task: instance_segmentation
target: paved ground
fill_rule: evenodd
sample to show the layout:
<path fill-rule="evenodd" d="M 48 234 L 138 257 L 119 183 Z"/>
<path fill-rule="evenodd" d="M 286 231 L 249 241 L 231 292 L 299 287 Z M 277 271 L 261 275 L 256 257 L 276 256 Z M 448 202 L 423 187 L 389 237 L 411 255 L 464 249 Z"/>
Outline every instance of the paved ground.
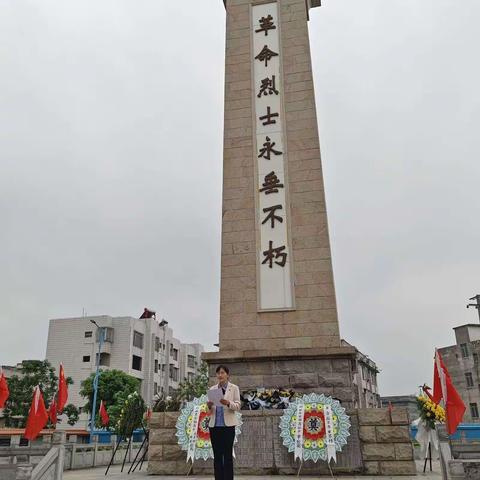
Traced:
<path fill-rule="evenodd" d="M 422 466 L 420 461 L 417 465 L 419 473 L 417 477 L 392 477 L 340 476 L 338 480 L 386 480 L 394 478 L 398 480 L 441 480 L 440 468 L 437 462 L 434 463 L 432 473 L 428 472 L 424 475 L 422 472 Z M 149 477 L 146 473 L 146 466 L 144 465 L 142 472 L 136 472 L 127 476 L 128 467 L 127 465 L 123 473 L 120 473 L 120 466 L 115 466 L 111 468 L 107 478 L 113 480 L 143 480 L 161 478 L 167 480 L 179 480 L 188 478 L 179 476 Z M 105 467 L 83 470 L 67 471 L 64 475 L 64 480 L 98 480 L 105 477 Z M 297 477 L 291 476 L 236 476 L 240 480 L 291 480 Z M 198 479 L 203 480 L 210 477 L 199 477 L 191 476 L 187 479 L 192 480 Z M 300 477 L 306 480 L 311 480 L 319 477 L 309 477 Z M 330 477 L 321 477 L 325 479 Z"/>

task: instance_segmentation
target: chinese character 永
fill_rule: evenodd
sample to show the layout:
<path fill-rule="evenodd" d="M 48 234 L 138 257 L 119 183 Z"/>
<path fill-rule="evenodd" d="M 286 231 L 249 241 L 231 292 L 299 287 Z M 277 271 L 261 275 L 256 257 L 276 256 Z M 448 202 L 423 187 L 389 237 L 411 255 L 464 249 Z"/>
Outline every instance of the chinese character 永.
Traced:
<path fill-rule="evenodd" d="M 265 45 L 262 50 L 255 58 L 262 62 L 264 61 L 267 68 L 268 64 L 268 60 L 269 62 L 274 56 L 278 56 L 278 53 L 276 53 L 269 49 L 267 45 Z"/>
<path fill-rule="evenodd" d="M 267 113 L 259 118 L 260 121 L 266 120 L 262 123 L 264 126 L 272 124 L 276 124 L 276 120 L 272 118 L 279 117 L 279 113 L 271 113 L 271 107 L 267 105 Z"/>
<path fill-rule="evenodd" d="M 282 246 L 273 249 L 273 241 L 269 240 L 269 246 L 268 250 L 264 251 L 263 254 L 265 258 L 261 264 L 268 264 L 269 268 L 273 268 L 273 263 L 274 263 L 282 267 L 284 267 L 286 263 L 287 257 L 287 253 L 284 251 L 286 247 Z"/>
<path fill-rule="evenodd" d="M 264 31 L 265 32 L 265 36 L 268 36 L 268 31 L 271 30 L 276 29 L 276 25 L 275 27 L 273 20 L 273 18 L 270 14 L 266 17 L 263 17 L 259 20 L 260 28 L 254 31 L 257 33 Z"/>
<path fill-rule="evenodd" d="M 266 136 L 266 140 L 264 144 L 263 143 L 263 148 L 261 148 L 259 153 L 258 158 L 264 158 L 268 160 L 272 159 L 271 158 L 271 154 L 277 155 L 281 155 L 283 152 L 274 149 L 275 143 L 276 142 L 271 142 L 271 141 L 270 137 Z"/>
<path fill-rule="evenodd" d="M 283 223 L 283 218 L 277 215 L 275 215 L 276 210 L 283 210 L 283 209 L 282 205 L 274 205 L 276 206 L 268 207 L 263 209 L 263 212 L 268 214 L 262 222 L 262 225 L 269 221 L 270 219 L 271 223 L 271 228 L 274 228 L 275 224 L 275 221 L 280 221 L 278 222 Z"/>
<path fill-rule="evenodd" d="M 263 182 L 262 187 L 264 187 L 259 190 L 261 192 L 265 192 L 265 194 L 277 193 L 279 188 L 284 188 L 284 186 L 280 181 L 274 171 L 273 171 L 266 175 L 264 179 L 264 184 Z"/>
<path fill-rule="evenodd" d="M 265 96 L 274 94 L 278 95 L 280 93 L 279 92 L 276 88 L 276 79 L 275 75 L 272 75 L 272 79 L 268 78 L 268 77 L 262 80 L 261 81 L 260 90 L 257 96 L 259 98 L 261 98 L 262 94 Z"/>

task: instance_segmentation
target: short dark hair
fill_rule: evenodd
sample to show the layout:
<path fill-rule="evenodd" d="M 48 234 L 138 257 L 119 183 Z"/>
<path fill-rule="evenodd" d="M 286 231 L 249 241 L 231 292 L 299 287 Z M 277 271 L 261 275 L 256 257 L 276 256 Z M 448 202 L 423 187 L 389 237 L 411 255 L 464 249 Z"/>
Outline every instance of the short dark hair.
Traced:
<path fill-rule="evenodd" d="M 228 376 L 229 372 L 229 368 L 227 366 L 223 365 L 219 365 L 216 369 L 215 373 L 216 372 L 217 373 L 221 370 L 223 369 L 227 374 Z"/>

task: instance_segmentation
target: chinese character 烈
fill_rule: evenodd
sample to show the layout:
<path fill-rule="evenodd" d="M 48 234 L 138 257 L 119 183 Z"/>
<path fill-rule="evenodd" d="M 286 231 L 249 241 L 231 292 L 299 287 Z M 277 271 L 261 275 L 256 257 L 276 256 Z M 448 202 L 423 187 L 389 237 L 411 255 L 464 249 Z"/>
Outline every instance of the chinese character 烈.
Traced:
<path fill-rule="evenodd" d="M 275 146 L 275 142 L 271 142 L 271 141 L 270 137 L 266 136 L 266 140 L 264 144 L 263 143 L 263 148 L 261 148 L 259 153 L 258 158 L 264 158 L 268 160 L 272 159 L 271 158 L 271 154 L 277 155 L 281 155 L 283 152 L 274 149 L 273 147 Z"/>
<path fill-rule="evenodd" d="M 268 31 L 271 30 L 276 29 L 276 25 L 275 27 L 273 20 L 273 18 L 270 14 L 266 17 L 263 17 L 259 20 L 260 28 L 254 31 L 257 33 L 264 31 L 265 32 L 265 36 L 268 36 Z"/>
<path fill-rule="evenodd" d="M 284 251 L 286 247 L 282 246 L 273 249 L 273 241 L 269 240 L 269 246 L 268 250 L 264 251 L 263 254 L 265 258 L 262 263 L 262 265 L 268 263 L 269 268 L 273 268 L 273 263 L 274 263 L 282 267 L 284 267 L 286 263 L 287 257 L 287 253 Z"/>
<path fill-rule="evenodd" d="M 268 64 L 268 60 L 269 62 L 274 56 L 278 56 L 278 53 L 276 53 L 269 49 L 267 45 L 265 45 L 262 50 L 255 58 L 262 62 L 264 61 L 267 68 Z"/>
<path fill-rule="evenodd" d="M 276 88 L 276 79 L 275 75 L 272 75 L 272 80 L 268 77 L 262 80 L 261 81 L 260 90 L 257 96 L 259 98 L 261 98 L 262 94 L 265 96 L 274 94 L 278 95 L 280 93 L 279 92 Z"/>

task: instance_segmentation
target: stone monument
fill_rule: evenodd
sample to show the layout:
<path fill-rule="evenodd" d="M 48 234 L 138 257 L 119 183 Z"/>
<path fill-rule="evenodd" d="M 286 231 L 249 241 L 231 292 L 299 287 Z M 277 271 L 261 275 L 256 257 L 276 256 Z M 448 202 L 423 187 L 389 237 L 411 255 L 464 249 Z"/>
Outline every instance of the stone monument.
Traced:
<path fill-rule="evenodd" d="M 334 396 L 347 407 L 355 407 L 355 390 L 352 386 L 356 348 L 341 346 L 337 313 L 317 123 L 308 30 L 309 10 L 320 5 L 320 0 L 224 0 L 227 15 L 226 26 L 225 104 L 223 177 L 223 200 L 219 352 L 207 352 L 203 357 L 209 365 L 212 378 L 219 363 L 230 365 L 234 380 L 242 390 L 273 387 L 293 388 L 297 391 L 316 391 Z"/>

